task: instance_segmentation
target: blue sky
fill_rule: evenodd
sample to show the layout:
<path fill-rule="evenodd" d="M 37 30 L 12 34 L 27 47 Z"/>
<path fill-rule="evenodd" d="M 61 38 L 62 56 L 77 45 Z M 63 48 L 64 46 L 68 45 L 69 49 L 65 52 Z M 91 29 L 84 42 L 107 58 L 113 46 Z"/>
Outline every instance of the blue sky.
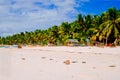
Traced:
<path fill-rule="evenodd" d="M 119 6 L 120 0 L 0 0 L 0 36 L 12 35 L 13 34 L 26 31 L 33 31 L 37 29 L 46 29 L 54 25 L 60 25 L 61 22 L 66 21 L 70 22 L 75 20 L 77 15 L 78 14 L 80 13 L 85 15 L 88 14 L 94 15 L 95 14 L 99 15 L 100 13 L 105 11 L 109 8 L 111 7 L 115 7 L 116 9 L 120 9 L 120 4 Z"/>

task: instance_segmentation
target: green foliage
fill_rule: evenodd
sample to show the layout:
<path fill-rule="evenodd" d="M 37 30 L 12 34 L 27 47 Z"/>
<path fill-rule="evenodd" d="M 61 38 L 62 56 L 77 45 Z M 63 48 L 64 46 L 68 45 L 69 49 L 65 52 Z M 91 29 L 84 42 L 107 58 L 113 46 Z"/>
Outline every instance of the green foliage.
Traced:
<path fill-rule="evenodd" d="M 76 20 L 70 23 L 66 22 L 63 22 L 58 26 L 55 25 L 45 30 L 40 30 L 38 29 L 34 31 L 30 32 L 22 32 L 18 34 L 15 34 L 11 36 L 4 37 L 0 37 L 0 44 L 7 44 L 11 45 L 16 44 L 23 44 L 25 45 L 32 44 L 47 45 L 48 43 L 56 45 L 66 45 L 68 39 L 78 39 L 81 44 L 82 44 L 86 43 L 86 39 L 89 38 L 90 38 L 91 42 L 93 41 L 97 41 L 101 42 L 105 40 L 112 43 L 114 42 L 116 38 L 120 38 L 120 10 L 116 10 L 115 8 L 111 8 L 107 11 L 105 12 L 100 15 L 86 15 L 78 14 Z"/>

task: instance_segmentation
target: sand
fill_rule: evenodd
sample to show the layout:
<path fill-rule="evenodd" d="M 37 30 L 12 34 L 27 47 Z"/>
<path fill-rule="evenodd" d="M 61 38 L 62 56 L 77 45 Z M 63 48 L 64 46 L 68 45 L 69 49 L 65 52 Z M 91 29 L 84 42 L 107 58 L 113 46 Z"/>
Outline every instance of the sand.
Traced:
<path fill-rule="evenodd" d="M 111 48 L 107 47 L 103 48 L 95 47 L 69 47 L 63 46 L 53 47 L 49 47 L 45 46 L 47 47 L 23 47 L 22 49 L 14 48 L 0 48 L 0 80 L 120 80 L 120 47 Z M 68 64 L 66 64 L 66 61 L 68 61 Z"/>

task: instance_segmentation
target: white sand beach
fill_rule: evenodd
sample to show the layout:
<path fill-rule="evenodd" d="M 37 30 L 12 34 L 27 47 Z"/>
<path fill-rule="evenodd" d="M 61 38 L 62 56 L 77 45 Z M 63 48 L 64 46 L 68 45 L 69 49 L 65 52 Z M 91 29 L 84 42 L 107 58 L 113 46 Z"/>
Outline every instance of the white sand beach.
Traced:
<path fill-rule="evenodd" d="M 53 47 L 49 47 L 45 46 L 47 47 L 23 47 L 22 49 L 14 48 L 0 48 L 0 80 L 120 80 L 120 47 L 111 48 L 107 47 L 103 48 L 95 47 L 69 47 L 63 46 Z M 70 62 L 68 65 L 64 63 L 67 60 L 71 61 Z"/>

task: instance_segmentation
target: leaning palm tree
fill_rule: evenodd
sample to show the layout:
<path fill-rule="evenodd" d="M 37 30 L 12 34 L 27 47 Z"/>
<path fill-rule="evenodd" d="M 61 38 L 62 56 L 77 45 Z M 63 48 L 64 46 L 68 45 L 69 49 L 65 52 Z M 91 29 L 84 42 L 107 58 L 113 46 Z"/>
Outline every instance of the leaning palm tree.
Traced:
<path fill-rule="evenodd" d="M 102 16 L 104 17 L 107 16 L 107 20 L 101 24 L 100 24 L 99 28 L 95 29 L 96 33 L 95 31 L 95 35 L 93 35 L 93 39 L 97 39 L 97 37 L 100 41 L 104 39 L 105 37 L 106 41 L 106 45 L 107 44 L 109 40 L 109 42 L 114 42 L 115 38 L 119 36 L 118 35 L 120 32 L 120 17 L 117 16 L 120 15 L 120 14 L 118 14 L 116 9 L 115 8 L 111 8 L 107 10 L 109 11 L 106 12 L 106 15 Z"/>
<path fill-rule="evenodd" d="M 108 40 L 111 42 L 113 42 L 116 37 L 117 37 L 120 32 L 120 17 L 117 16 L 120 14 L 118 14 L 116 9 L 115 8 L 111 8 L 107 10 L 109 11 L 106 13 L 108 13 L 107 17 L 108 15 L 108 20 L 101 24 L 100 26 L 100 30 L 102 30 L 102 31 L 101 35 L 105 36 L 106 38 L 106 45 Z M 99 38 L 101 39 L 103 37 Z"/>

